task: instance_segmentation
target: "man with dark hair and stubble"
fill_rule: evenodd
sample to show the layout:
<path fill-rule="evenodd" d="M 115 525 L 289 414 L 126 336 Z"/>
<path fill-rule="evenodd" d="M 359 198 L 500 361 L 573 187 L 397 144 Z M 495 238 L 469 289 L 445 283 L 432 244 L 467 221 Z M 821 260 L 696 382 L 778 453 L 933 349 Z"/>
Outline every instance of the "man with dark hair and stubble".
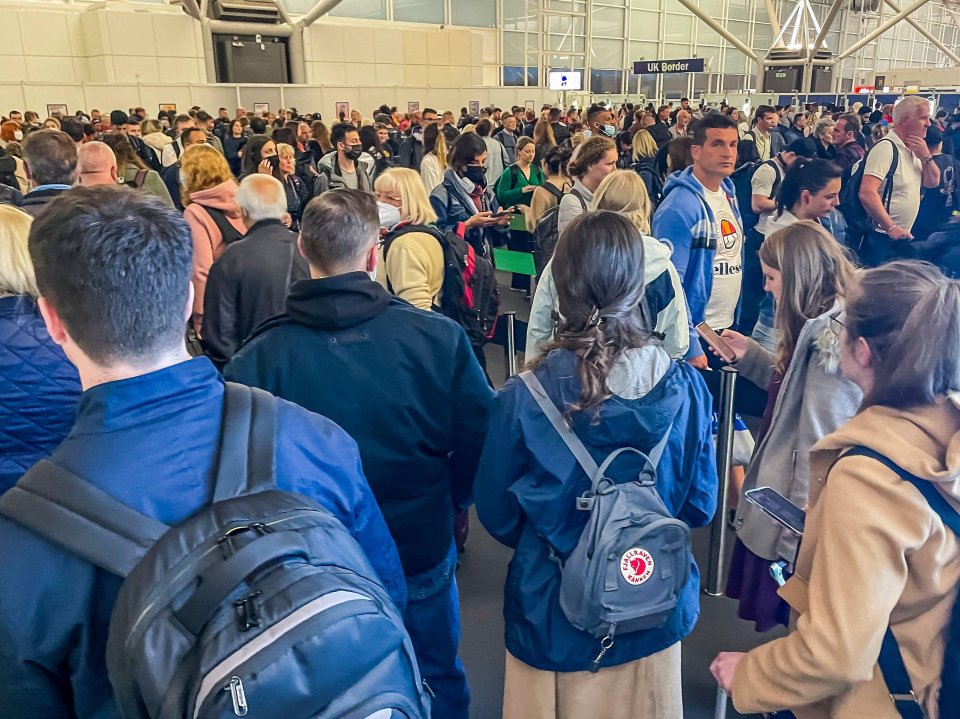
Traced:
<path fill-rule="evenodd" d="M 324 194 L 310 202 L 301 221 L 300 249 L 309 264 L 311 279 L 295 283 L 287 299 L 286 314 L 262 325 L 225 368 L 226 378 L 265 389 L 334 421 L 357 441 L 365 472 L 399 550 L 410 598 L 404 618 L 424 678 L 435 694 L 432 716 L 445 719 L 468 719 L 469 691 L 458 655 L 460 626 L 455 569 L 454 514 L 470 504 L 474 477 L 483 445 L 492 395 L 463 328 L 438 313 L 420 310 L 388 293 L 375 279 L 379 252 L 379 217 L 375 197 L 361 191 L 341 190 Z"/>
<path fill-rule="evenodd" d="M 29 245 L 40 291 L 39 306 L 50 335 L 77 368 L 83 389 L 73 429 L 48 460 L 110 498 L 168 526 L 178 524 L 210 504 L 218 460 L 225 391 L 223 381 L 208 359 L 189 357 L 184 342 L 184 326 L 192 310 L 192 240 L 187 222 L 154 198 L 122 188 L 77 188 L 59 198 L 32 226 Z M 0 566 L 0 703 L 5 717 L 119 717 L 107 672 L 105 655 L 109 620 L 122 580 L 8 519 L 0 516 L 0 546 L 10 548 Z M 288 402 L 277 401 L 273 457 L 277 488 L 310 497 L 327 509 L 352 533 L 398 606 L 405 606 L 406 589 L 396 549 L 362 472 L 356 443 L 332 422 Z"/>
<path fill-rule="evenodd" d="M 180 161 L 178 157 L 175 163 L 164 169 L 161 176 L 168 190 L 176 208 L 182 212 L 184 208 L 182 203 L 180 173 Z M 200 144 L 206 144 L 207 140 L 206 133 L 201 129 L 194 127 L 189 127 L 183 131 L 178 140 L 183 150 L 193 145 Z"/>
<path fill-rule="evenodd" d="M 51 201 L 71 188 L 76 183 L 78 158 L 77 145 L 67 134 L 56 130 L 38 130 L 29 134 L 23 144 L 23 158 L 31 189 L 23 198 L 20 208 L 37 218 L 45 210 Z"/>

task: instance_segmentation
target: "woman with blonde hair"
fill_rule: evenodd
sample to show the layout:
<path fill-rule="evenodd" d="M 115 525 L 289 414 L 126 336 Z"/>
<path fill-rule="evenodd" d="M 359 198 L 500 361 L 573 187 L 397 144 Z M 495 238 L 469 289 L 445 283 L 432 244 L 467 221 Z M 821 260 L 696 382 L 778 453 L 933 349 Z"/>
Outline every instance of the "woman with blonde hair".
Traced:
<path fill-rule="evenodd" d="M 748 381 L 768 390 L 768 401 L 744 483 L 744 491 L 763 485 L 770 486 L 799 507 L 805 507 L 810 483 L 809 449 L 855 414 L 862 397 L 859 388 L 840 373 L 841 346 L 833 322 L 844 310 L 845 300 L 855 281 L 855 272 L 846 250 L 814 220 L 800 220 L 767 236 L 758 252 L 767 290 L 776 300 L 775 326 L 779 336 L 776 352 L 767 351 L 755 340 L 725 329 L 721 336 L 734 352 L 733 365 Z M 738 535 L 726 595 L 740 600 L 739 617 L 755 622 L 757 631 L 766 631 L 788 621 L 789 609 L 777 595 L 778 586 L 770 574 L 771 563 L 782 562 L 786 576 L 793 571 L 799 538 L 761 513 L 753 504 L 740 501 L 733 522 Z"/>
<path fill-rule="evenodd" d="M 196 332 L 200 337 L 201 329 L 205 286 L 210 267 L 229 243 L 242 237 L 247 232 L 236 199 L 237 183 L 223 155 L 210 145 L 201 144 L 188 147 L 180 157 L 181 196 L 184 207 L 184 217 L 190 228 L 193 239 L 194 251 L 193 262 L 194 266 L 193 283 L 195 291 L 193 321 Z"/>
<path fill-rule="evenodd" d="M 818 441 L 803 461 L 811 481 L 805 527 L 794 576 L 780 591 L 795 613 L 789 634 L 746 653 L 721 653 L 711 665 L 712 673 L 741 713 L 793 710 L 801 719 L 899 719 L 904 716 L 944 719 L 957 718 L 956 644 L 957 588 L 960 583 L 960 535 L 957 528 L 960 493 L 960 284 L 925 262 L 897 261 L 860 273 L 848 291 L 844 315 L 833 319 L 843 374 L 864 393 L 855 416 Z"/>
<path fill-rule="evenodd" d="M 289 228 L 293 231 L 299 231 L 299 222 L 305 208 L 311 198 L 311 194 L 305 183 L 296 173 L 296 148 L 286 143 L 278 143 L 277 147 L 279 180 L 284 186 L 287 199 L 287 207 L 291 220 Z"/>
<path fill-rule="evenodd" d="M 423 139 L 424 153 L 420 168 L 420 175 L 427 194 L 442 183 L 447 166 L 448 149 L 446 139 L 441 127 L 435 123 L 427 126 L 423 133 Z"/>
<path fill-rule="evenodd" d="M 658 146 L 650 133 L 646 129 L 641 129 L 634 134 L 632 142 L 632 149 L 633 169 L 642 180 L 646 189 L 646 193 L 651 203 L 651 213 L 661 199 L 663 187 L 663 180 L 657 165 Z"/>
<path fill-rule="evenodd" d="M 50 453 L 65 437 L 73 424 L 76 406 L 81 390 L 77 371 L 48 333 L 37 304 L 40 292 L 28 247 L 28 239 L 33 217 L 9 205 L 0 205 L 0 428 L 0 494 L 6 491 L 35 463 Z"/>
<path fill-rule="evenodd" d="M 156 156 L 158 165 L 160 166 L 163 150 L 169 145 L 173 144 L 174 140 L 163 132 L 160 124 L 157 120 L 148 118 L 142 121 L 140 126 L 141 130 L 141 138 L 144 144 L 148 146 Z"/>
<path fill-rule="evenodd" d="M 383 246 L 383 263 L 386 270 L 383 282 L 391 292 L 418 308 L 428 311 L 438 306 L 444 275 L 444 262 L 442 246 L 437 235 L 438 231 L 435 225 L 437 218 L 419 175 L 413 170 L 405 168 L 392 168 L 383 172 L 376 180 L 374 185 L 381 216 L 381 225 L 387 230 Z"/>
<path fill-rule="evenodd" d="M 54 117 L 48 117 L 43 123 L 43 129 L 48 129 L 61 130 L 61 124 L 59 119 Z"/>
<path fill-rule="evenodd" d="M 644 280 L 647 305 L 656 334 L 664 349 L 672 358 L 682 358 L 689 348 L 689 323 L 681 280 L 671 261 L 672 252 L 669 246 L 650 236 L 650 221 L 652 210 L 642 179 L 631 170 L 617 170 L 603 179 L 594 196 L 589 209 L 613 211 L 626 217 L 640 232 L 644 242 Z M 559 321 L 557 291 L 555 284 L 551 259 L 541 276 L 531 308 L 526 339 L 527 361 L 535 358 L 552 339 Z"/>

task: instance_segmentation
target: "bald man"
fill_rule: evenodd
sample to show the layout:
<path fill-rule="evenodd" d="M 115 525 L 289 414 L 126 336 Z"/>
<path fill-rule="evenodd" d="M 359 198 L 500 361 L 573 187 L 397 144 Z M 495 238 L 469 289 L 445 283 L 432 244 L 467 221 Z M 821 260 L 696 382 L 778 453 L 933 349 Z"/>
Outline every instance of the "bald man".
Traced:
<path fill-rule="evenodd" d="M 78 149 L 78 169 L 79 185 L 86 187 L 101 185 L 118 185 L 118 171 L 116 157 L 112 149 L 100 140 L 81 144 Z"/>

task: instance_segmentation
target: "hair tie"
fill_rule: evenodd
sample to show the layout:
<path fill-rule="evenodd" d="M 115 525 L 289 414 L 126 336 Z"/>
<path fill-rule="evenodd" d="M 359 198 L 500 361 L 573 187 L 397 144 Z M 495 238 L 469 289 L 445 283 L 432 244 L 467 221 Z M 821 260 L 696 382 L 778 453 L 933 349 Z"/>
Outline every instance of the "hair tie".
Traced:
<path fill-rule="evenodd" d="M 594 306 L 592 311 L 587 320 L 586 324 L 586 328 L 592 328 L 597 326 L 601 323 L 603 319 L 600 314 L 600 309 Z"/>

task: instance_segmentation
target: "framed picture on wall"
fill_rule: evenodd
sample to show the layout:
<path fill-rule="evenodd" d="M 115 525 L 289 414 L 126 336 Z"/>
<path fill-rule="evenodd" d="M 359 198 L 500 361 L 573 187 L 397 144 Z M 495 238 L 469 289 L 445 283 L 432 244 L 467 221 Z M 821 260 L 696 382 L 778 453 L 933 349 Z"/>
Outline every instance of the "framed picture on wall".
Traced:
<path fill-rule="evenodd" d="M 350 106 L 348 102 L 336 102 L 336 117 L 338 121 L 350 121 Z"/>
<path fill-rule="evenodd" d="M 470 100 L 469 103 L 469 112 L 471 116 L 475 117 L 479 116 L 480 108 L 480 104 L 479 100 Z"/>
<path fill-rule="evenodd" d="M 68 116 L 68 108 L 66 104 L 47 104 L 47 117 L 60 118 Z"/>
<path fill-rule="evenodd" d="M 269 103 L 254 103 L 254 115 L 260 116 L 269 113 Z"/>
<path fill-rule="evenodd" d="M 163 104 L 159 104 L 159 111 L 168 113 L 169 114 L 173 113 L 174 115 L 177 111 L 177 105 L 173 103 L 167 103 Z"/>
<path fill-rule="evenodd" d="M 528 110 L 534 110 L 535 106 L 535 101 L 533 100 L 526 100 L 525 103 L 525 109 Z"/>
<path fill-rule="evenodd" d="M 408 101 L 408 108 L 406 112 L 411 113 L 419 111 L 420 107 L 420 103 L 417 101 Z"/>

